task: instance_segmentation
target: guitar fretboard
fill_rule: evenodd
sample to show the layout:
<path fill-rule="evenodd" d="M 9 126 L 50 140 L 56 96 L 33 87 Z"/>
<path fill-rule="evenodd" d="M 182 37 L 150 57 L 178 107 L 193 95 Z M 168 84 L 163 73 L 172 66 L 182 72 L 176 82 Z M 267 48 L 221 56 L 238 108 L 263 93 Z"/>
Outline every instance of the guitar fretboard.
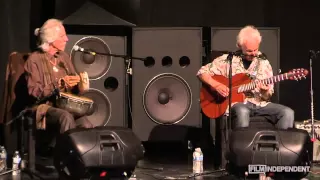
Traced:
<path fill-rule="evenodd" d="M 282 74 L 265 79 L 261 80 L 255 80 L 247 84 L 241 85 L 242 86 L 238 87 L 238 91 L 239 93 L 244 92 L 255 89 L 256 87 L 257 82 L 260 82 L 266 85 L 271 84 L 273 84 L 277 82 L 290 79 L 290 77 L 294 76 L 294 74 L 290 73 L 285 73 L 283 74 Z"/>

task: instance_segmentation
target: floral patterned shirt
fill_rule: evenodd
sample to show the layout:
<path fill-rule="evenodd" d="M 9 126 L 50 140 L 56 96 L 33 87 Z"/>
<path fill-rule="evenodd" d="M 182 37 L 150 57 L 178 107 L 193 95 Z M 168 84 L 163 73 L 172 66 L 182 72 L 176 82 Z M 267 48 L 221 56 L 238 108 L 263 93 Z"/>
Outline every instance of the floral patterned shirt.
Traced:
<path fill-rule="evenodd" d="M 250 65 L 248 69 L 244 68 L 243 62 L 241 57 L 234 56 L 232 60 L 232 76 L 233 76 L 240 73 L 246 73 L 248 74 L 255 79 L 260 80 L 272 77 L 273 75 L 273 71 L 271 65 L 267 59 L 265 60 L 254 58 Z M 228 77 L 229 71 L 229 66 L 230 66 L 227 60 L 227 58 L 228 54 L 221 55 L 223 56 L 218 57 L 211 62 L 201 67 L 197 74 L 197 76 L 203 74 L 203 73 L 207 73 L 212 76 L 215 75 L 221 75 L 227 77 Z M 252 90 L 250 94 L 253 96 L 246 96 L 245 102 L 243 103 L 250 102 L 261 107 L 266 106 L 269 102 L 265 101 L 260 98 L 261 94 L 257 91 L 256 90 Z M 269 90 L 272 94 L 274 92 L 274 88 L 273 84 L 269 84 Z M 236 102 L 232 104 L 233 106 Z"/>

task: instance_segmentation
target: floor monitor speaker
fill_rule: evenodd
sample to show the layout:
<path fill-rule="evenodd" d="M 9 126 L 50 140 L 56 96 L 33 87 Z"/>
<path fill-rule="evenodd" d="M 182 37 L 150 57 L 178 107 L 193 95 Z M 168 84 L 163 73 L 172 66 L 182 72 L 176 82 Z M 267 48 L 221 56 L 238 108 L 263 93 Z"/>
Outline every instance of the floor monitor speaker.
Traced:
<path fill-rule="evenodd" d="M 54 157 L 54 164 L 61 177 L 67 177 L 67 179 L 82 179 L 84 178 L 95 179 L 100 176 L 101 180 L 102 175 L 107 179 L 107 177 L 122 177 L 126 174 L 130 177 L 138 162 L 144 155 L 144 149 L 140 141 L 130 129 L 121 127 L 113 127 L 110 126 L 106 127 L 98 127 L 90 129 L 79 128 L 68 131 L 60 136 L 57 140 L 57 144 L 55 148 Z"/>

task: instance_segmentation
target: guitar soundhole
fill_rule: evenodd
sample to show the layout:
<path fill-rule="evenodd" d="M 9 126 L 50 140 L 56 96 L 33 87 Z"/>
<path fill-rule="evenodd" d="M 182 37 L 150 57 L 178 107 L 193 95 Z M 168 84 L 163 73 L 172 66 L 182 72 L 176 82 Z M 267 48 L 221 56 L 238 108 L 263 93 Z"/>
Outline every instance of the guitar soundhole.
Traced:
<path fill-rule="evenodd" d="M 222 96 L 216 91 L 210 88 L 209 86 L 203 85 L 203 86 L 211 96 L 212 98 L 212 102 L 217 103 L 215 104 L 220 104 L 224 102 L 226 98 Z"/>
<path fill-rule="evenodd" d="M 224 102 L 226 98 L 222 96 L 216 91 L 211 91 L 211 93 L 210 93 L 214 99 L 215 103 L 219 104 L 220 103 Z"/>

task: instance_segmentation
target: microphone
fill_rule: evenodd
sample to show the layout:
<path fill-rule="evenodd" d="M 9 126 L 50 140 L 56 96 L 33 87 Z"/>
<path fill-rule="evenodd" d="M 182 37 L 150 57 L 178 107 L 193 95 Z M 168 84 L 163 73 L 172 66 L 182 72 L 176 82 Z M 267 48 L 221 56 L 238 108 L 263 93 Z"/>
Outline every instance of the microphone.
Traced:
<path fill-rule="evenodd" d="M 320 51 L 310 50 L 309 49 L 309 53 L 314 54 L 319 54 L 320 52 Z"/>
<path fill-rule="evenodd" d="M 90 54 L 94 56 L 96 55 L 96 52 L 91 51 L 83 48 L 77 45 L 74 45 L 73 48 L 73 50 L 82 52 Z"/>
<path fill-rule="evenodd" d="M 309 50 L 309 57 L 312 58 L 317 58 L 317 57 L 320 52 L 320 51 Z"/>

